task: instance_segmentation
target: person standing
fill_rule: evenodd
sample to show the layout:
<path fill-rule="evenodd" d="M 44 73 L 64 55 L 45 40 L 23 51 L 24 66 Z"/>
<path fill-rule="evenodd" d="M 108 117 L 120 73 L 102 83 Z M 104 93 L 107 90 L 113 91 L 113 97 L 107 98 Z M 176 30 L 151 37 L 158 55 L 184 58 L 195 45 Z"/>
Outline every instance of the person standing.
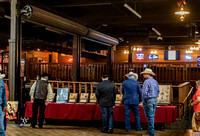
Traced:
<path fill-rule="evenodd" d="M 108 79 L 109 76 L 108 75 L 105 71 L 102 75 L 102 82 L 98 84 L 96 89 L 95 94 L 101 110 L 102 118 L 102 125 L 103 127 L 101 131 L 103 133 L 113 133 L 113 106 L 115 105 L 116 93 L 115 88 L 115 84 L 113 83 L 109 80 Z"/>
<path fill-rule="evenodd" d="M 199 80 L 197 81 L 196 82 L 196 87 L 197 91 L 195 93 L 192 98 L 193 102 L 192 101 L 191 106 L 193 106 L 194 111 L 192 119 L 192 129 L 193 131 L 197 131 L 200 132 L 200 80 Z"/>
<path fill-rule="evenodd" d="M 35 81 L 31 88 L 30 92 L 29 94 L 33 103 L 32 110 L 32 118 L 31 127 L 34 128 L 37 123 L 38 106 L 39 108 L 40 106 L 39 123 L 39 128 L 43 128 L 44 114 L 46 106 L 48 103 L 52 98 L 53 94 L 52 89 L 50 83 L 48 83 L 48 79 L 49 75 L 47 73 L 43 73 L 43 75 L 41 75 L 41 80 L 39 80 Z"/>
<path fill-rule="evenodd" d="M 138 77 L 139 76 L 135 73 L 131 72 L 128 73 L 130 74 L 126 74 L 126 77 L 129 79 L 122 83 L 122 88 L 123 98 L 125 114 L 125 124 L 126 130 L 129 134 L 131 128 L 130 121 L 130 110 L 132 110 L 134 114 L 135 118 L 136 126 L 136 131 L 141 131 L 140 119 L 139 104 L 142 100 L 142 94 L 139 82 L 137 81 Z"/>
<path fill-rule="evenodd" d="M 143 98 L 143 106 L 146 118 L 147 118 L 148 122 L 148 127 L 147 134 L 151 136 L 153 136 L 155 135 L 154 128 L 154 120 L 155 112 L 157 104 L 157 98 L 159 95 L 159 89 L 158 82 L 151 76 L 155 76 L 155 74 L 152 70 L 152 69 L 146 68 L 143 72 L 139 73 L 144 75 L 142 76 L 146 79 L 145 80 L 143 84 L 142 90 Z"/>
<path fill-rule="evenodd" d="M 0 107 L 1 105 L 0 110 L 0 136 L 5 136 L 4 119 L 6 110 L 7 110 L 7 105 L 6 92 L 4 82 L 1 78 L 0 80 Z"/>

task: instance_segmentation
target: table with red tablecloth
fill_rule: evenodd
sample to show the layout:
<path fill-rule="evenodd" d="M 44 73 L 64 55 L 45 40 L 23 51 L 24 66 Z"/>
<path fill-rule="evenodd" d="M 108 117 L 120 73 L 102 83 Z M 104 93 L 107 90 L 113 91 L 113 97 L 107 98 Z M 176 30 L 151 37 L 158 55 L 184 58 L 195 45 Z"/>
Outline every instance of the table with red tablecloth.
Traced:
<path fill-rule="evenodd" d="M 75 104 L 69 103 L 56 103 L 52 102 L 54 103 L 49 103 L 46 107 L 45 114 L 45 118 L 55 119 L 74 120 L 101 120 L 101 115 L 100 108 L 98 104 L 87 104 L 73 103 Z M 159 106 L 156 108 L 155 121 L 157 123 L 172 123 L 176 120 L 177 114 L 177 107 L 175 106 Z M 114 121 L 124 121 L 124 107 L 123 105 L 119 105 L 114 107 L 113 115 L 114 117 Z M 27 102 L 25 105 L 26 108 L 25 113 L 25 117 L 32 117 L 32 102 Z M 139 106 L 141 122 L 143 123 L 147 122 L 147 120 L 145 116 L 144 111 L 142 106 Z M 134 119 L 133 113 L 131 113 L 131 122 L 132 122 L 136 121 Z"/>

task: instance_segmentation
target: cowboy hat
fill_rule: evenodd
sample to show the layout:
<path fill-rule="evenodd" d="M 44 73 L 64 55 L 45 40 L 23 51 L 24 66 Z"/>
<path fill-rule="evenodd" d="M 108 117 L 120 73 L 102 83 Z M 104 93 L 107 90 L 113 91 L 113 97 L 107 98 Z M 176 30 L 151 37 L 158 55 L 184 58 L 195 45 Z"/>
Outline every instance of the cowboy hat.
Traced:
<path fill-rule="evenodd" d="M 103 72 L 101 77 L 105 78 L 108 77 L 109 77 L 107 72 Z"/>
<path fill-rule="evenodd" d="M 147 68 L 142 72 L 139 74 L 150 74 L 154 76 L 155 76 L 155 74 L 152 70 L 152 69 Z"/>
<path fill-rule="evenodd" d="M 130 73 L 125 75 L 128 79 L 130 76 L 134 76 L 136 78 L 134 78 L 137 82 L 138 78 L 138 74 L 137 73 L 129 72 Z"/>
<path fill-rule="evenodd" d="M 43 73 L 43 74 L 39 76 L 44 77 L 46 76 L 49 77 L 50 75 L 46 73 Z"/>
<path fill-rule="evenodd" d="M 0 72 L 0 79 L 3 79 L 5 76 L 5 74 L 1 74 Z"/>

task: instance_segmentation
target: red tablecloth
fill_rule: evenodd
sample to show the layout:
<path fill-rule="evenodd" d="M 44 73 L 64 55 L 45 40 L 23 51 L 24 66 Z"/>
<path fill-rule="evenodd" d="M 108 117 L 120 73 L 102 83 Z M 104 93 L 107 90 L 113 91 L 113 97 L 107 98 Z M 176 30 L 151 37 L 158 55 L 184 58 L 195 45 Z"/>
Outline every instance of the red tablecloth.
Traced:
<path fill-rule="evenodd" d="M 57 119 L 76 120 L 101 120 L 101 114 L 99 105 L 95 104 L 67 104 L 61 103 L 63 104 L 53 103 L 49 103 L 45 111 L 45 118 Z M 155 122 L 158 123 L 171 123 L 175 121 L 177 116 L 177 110 L 176 106 L 160 106 L 156 108 Z M 115 106 L 114 111 L 114 121 L 124 121 L 124 106 L 122 105 L 118 105 L 120 106 Z M 25 117 L 32 117 L 32 102 L 28 102 L 25 104 L 26 108 L 25 113 Z M 144 111 L 142 106 L 139 107 L 140 111 L 140 114 L 141 122 L 147 122 L 147 120 L 145 116 Z M 133 122 L 135 121 L 132 111 L 131 114 L 131 122 Z"/>

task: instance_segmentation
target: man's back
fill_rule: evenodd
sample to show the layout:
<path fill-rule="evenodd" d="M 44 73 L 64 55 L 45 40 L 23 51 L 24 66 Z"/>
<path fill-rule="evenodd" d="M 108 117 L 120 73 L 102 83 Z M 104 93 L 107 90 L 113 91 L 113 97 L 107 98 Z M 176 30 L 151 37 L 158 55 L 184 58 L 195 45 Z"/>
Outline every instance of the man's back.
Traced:
<path fill-rule="evenodd" d="M 129 79 L 123 82 L 122 85 L 122 93 L 124 94 L 123 98 L 124 102 L 124 104 L 135 104 L 135 105 L 139 104 L 139 103 L 141 100 L 142 95 L 141 90 L 139 83 L 140 82 L 135 81 L 133 78 L 129 78 Z"/>
<path fill-rule="evenodd" d="M 39 81 L 36 81 L 35 95 L 35 99 L 41 99 L 46 100 L 47 94 L 47 85 L 48 85 L 47 81 L 41 80 L 37 80 Z"/>
<path fill-rule="evenodd" d="M 100 106 L 114 106 L 115 99 L 116 95 L 114 82 L 113 84 L 112 82 L 108 80 L 105 80 L 103 81 L 97 85 L 97 88 L 95 93 Z"/>
<path fill-rule="evenodd" d="M 142 88 L 143 95 L 143 99 L 151 98 L 155 98 L 158 97 L 160 91 L 159 90 L 158 82 L 152 77 L 149 77 L 149 78 L 145 80 Z"/>

